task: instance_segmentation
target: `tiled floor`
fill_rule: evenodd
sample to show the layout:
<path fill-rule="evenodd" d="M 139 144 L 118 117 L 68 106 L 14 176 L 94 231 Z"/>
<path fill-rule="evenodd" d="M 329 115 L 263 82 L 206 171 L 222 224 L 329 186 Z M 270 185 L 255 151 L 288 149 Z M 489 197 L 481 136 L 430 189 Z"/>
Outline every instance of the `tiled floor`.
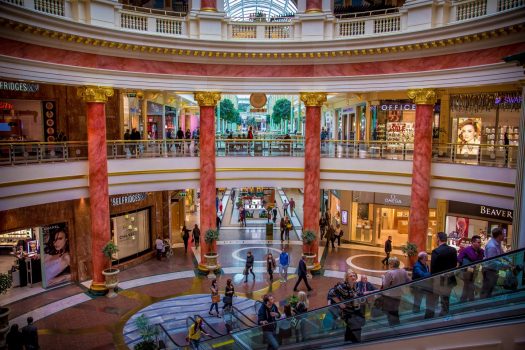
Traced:
<path fill-rule="evenodd" d="M 159 261 L 152 259 L 121 272 L 119 276 L 121 290 L 114 299 L 102 297 L 92 299 L 86 292 L 86 287 L 90 284 L 73 284 L 46 291 L 34 289 L 37 294 L 33 295 L 25 289 L 12 289 L 9 295 L 1 297 L 0 304 L 9 303 L 11 310 L 10 319 L 20 325 L 25 323 L 25 318 L 30 315 L 36 319 L 42 349 L 127 349 L 124 333 L 124 325 L 140 310 L 157 302 L 171 298 L 195 294 L 208 294 L 210 281 L 204 276 L 195 275 L 195 265 L 197 261 L 191 250 L 185 255 L 184 248 L 174 248 L 175 254 L 171 259 Z M 272 238 L 268 241 L 264 228 L 253 228 L 241 229 L 227 225 L 221 229 L 221 241 L 217 243 L 223 272 L 217 279 L 222 291 L 228 277 L 232 279 L 237 293 L 240 297 L 259 300 L 266 293 L 272 292 L 281 306 L 286 302 L 286 298 L 293 294 L 293 288 L 296 281 L 295 268 L 302 251 L 302 241 L 294 240 L 281 244 L 279 230 L 274 230 Z M 326 306 L 326 296 L 329 289 L 342 278 L 344 271 L 353 265 L 358 273 L 368 273 L 371 282 L 379 284 L 383 269 L 380 261 L 383 249 L 351 245 L 343 245 L 334 250 L 328 249 L 324 265 L 324 275 L 313 277 L 310 282 L 314 290 L 308 293 L 310 301 L 310 308 Z M 287 282 L 281 282 L 276 272 L 274 281 L 270 282 L 263 261 L 265 253 L 272 251 L 276 257 L 285 245 L 290 253 L 292 261 Z M 250 275 L 248 283 L 244 283 L 242 272 L 247 250 L 252 250 L 257 262 L 255 270 L 256 276 L 254 281 Z M 204 298 L 202 303 L 207 303 L 203 308 L 209 307 L 209 298 Z M 306 286 L 302 285 L 298 288 L 306 291 Z"/>

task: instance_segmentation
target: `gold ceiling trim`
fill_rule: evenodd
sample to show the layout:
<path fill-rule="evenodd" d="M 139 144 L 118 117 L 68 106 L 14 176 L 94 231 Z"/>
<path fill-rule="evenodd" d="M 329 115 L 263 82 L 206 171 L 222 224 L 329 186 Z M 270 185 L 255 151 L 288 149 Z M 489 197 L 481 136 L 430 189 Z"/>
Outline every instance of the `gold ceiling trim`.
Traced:
<path fill-rule="evenodd" d="M 122 172 L 114 172 L 108 173 L 108 176 L 121 176 L 142 175 L 165 174 L 183 173 L 196 172 L 200 172 L 200 169 L 196 168 L 194 169 L 169 169 L 147 170 L 128 171 Z"/>
<path fill-rule="evenodd" d="M 99 39 L 40 28 L 36 26 L 17 22 L 0 17 L 0 26 L 53 39 L 96 47 L 104 47 L 123 51 L 144 52 L 162 55 L 189 57 L 200 57 L 231 58 L 245 59 L 249 58 L 256 59 L 315 59 L 335 57 L 378 55 L 433 49 L 459 45 L 472 42 L 480 41 L 525 31 L 525 23 L 513 25 L 493 30 L 489 30 L 473 34 L 459 36 L 441 40 L 435 40 L 396 46 L 371 48 L 324 51 L 300 52 L 247 52 L 213 51 L 170 48 L 133 44 Z"/>
<path fill-rule="evenodd" d="M 482 180 L 472 179 L 453 177 L 443 176 L 433 175 L 430 177 L 434 180 L 440 180 L 456 182 L 461 182 L 477 184 L 484 185 L 497 186 L 501 187 L 514 188 L 516 184 L 505 182 L 496 181 Z"/>
<path fill-rule="evenodd" d="M 51 182 L 62 181 L 74 180 L 83 179 L 87 179 L 89 175 L 74 175 L 70 176 L 67 176 L 47 178 L 41 178 L 28 180 L 24 180 L 11 182 L 6 182 L 0 183 L 0 188 L 10 187 L 15 186 L 30 185 L 34 184 Z M 5 197 L 0 197 L 1 198 L 7 198 Z"/>

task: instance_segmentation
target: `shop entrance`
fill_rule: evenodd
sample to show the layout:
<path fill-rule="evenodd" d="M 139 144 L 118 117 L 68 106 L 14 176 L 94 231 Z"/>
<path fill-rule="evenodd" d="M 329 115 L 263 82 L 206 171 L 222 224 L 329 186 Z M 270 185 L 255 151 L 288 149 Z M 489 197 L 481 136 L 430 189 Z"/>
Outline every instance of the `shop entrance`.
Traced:
<path fill-rule="evenodd" d="M 392 236 L 393 245 L 399 246 L 405 244 L 408 240 L 408 230 L 409 208 L 405 207 L 393 207 L 377 206 L 375 214 L 377 219 L 376 222 L 376 226 L 375 230 L 378 242 L 382 242 L 386 240 L 388 236 Z"/>

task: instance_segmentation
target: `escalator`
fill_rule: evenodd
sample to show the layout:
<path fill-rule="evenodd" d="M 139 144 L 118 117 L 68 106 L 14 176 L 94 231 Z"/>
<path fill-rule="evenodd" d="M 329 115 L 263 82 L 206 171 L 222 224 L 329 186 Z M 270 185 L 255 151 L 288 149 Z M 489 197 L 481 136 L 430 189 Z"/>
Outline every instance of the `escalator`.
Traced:
<path fill-rule="evenodd" d="M 346 324 L 341 318 L 341 306 L 362 310 L 363 319 L 346 319 L 351 324 L 360 324 L 361 330 L 362 344 L 370 344 L 408 339 L 418 336 L 431 336 L 445 332 L 463 331 L 475 327 L 496 327 L 503 324 L 514 324 L 522 329 L 525 323 L 525 283 L 523 270 L 525 250 L 521 249 L 477 263 L 450 270 L 430 277 L 379 291 L 338 304 L 310 311 L 294 321 L 297 325 L 291 337 L 283 339 L 279 349 L 290 349 L 352 347 L 353 343 L 344 341 Z M 261 326 L 256 326 L 203 342 L 203 348 L 216 349 L 267 349 Z M 399 299 L 399 322 L 388 322 L 387 312 L 392 310 L 385 307 L 386 300 Z M 464 285 L 475 289 L 474 297 L 470 300 L 463 298 Z M 497 276 L 493 290 L 490 297 L 487 293 L 491 284 L 487 283 L 489 274 Z M 450 293 L 448 313 L 441 306 L 440 299 Z M 435 300 L 434 316 L 426 312 L 428 300 Z M 414 298 L 416 294 L 424 295 L 419 310 L 415 306 Z M 276 325 L 282 324 L 291 320 L 278 320 Z M 484 298 L 479 298 L 482 291 L 486 294 Z"/>

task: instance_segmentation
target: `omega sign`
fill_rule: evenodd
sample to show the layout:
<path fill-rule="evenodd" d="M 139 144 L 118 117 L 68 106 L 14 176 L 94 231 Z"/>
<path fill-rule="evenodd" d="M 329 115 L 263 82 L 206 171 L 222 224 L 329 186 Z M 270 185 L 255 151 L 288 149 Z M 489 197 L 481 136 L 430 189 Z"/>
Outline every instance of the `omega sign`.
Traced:
<path fill-rule="evenodd" d="M 391 110 L 398 111 L 415 111 L 416 109 L 416 104 L 381 104 L 380 107 L 382 111 L 393 111 Z"/>
<path fill-rule="evenodd" d="M 122 196 L 118 196 L 112 197 L 110 201 L 112 206 L 117 206 L 125 204 L 130 204 L 134 203 L 139 202 L 146 199 L 147 196 L 146 193 L 137 193 L 135 194 L 131 194 Z"/>
<path fill-rule="evenodd" d="M 402 205 L 402 200 L 398 198 L 397 198 L 395 194 L 391 194 L 390 197 L 385 198 L 384 200 L 384 204 L 389 205 Z"/>

